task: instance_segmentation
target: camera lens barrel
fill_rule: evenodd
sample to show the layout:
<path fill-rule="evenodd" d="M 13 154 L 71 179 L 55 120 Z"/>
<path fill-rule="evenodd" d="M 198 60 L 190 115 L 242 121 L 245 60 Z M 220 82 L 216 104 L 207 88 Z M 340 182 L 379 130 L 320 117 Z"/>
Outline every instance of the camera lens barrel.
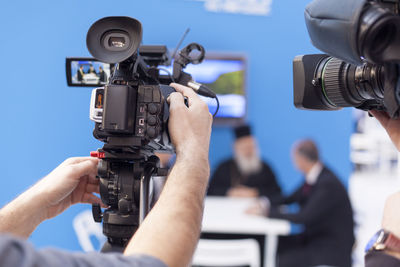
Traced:
<path fill-rule="evenodd" d="M 330 105 L 337 107 L 358 107 L 368 100 L 382 100 L 384 96 L 383 93 L 383 76 L 384 74 L 383 67 L 367 64 L 360 66 L 353 65 L 336 58 L 328 57 L 323 60 L 317 70 L 317 76 L 321 81 L 322 91 L 326 101 Z"/>
<path fill-rule="evenodd" d="M 347 89 L 346 75 L 348 72 L 348 65 L 342 61 L 335 58 L 330 58 L 327 62 L 322 75 L 322 82 L 323 89 L 328 100 L 332 104 L 336 106 L 343 107 L 348 107 L 358 105 L 359 101 L 354 96 L 350 95 Z"/>

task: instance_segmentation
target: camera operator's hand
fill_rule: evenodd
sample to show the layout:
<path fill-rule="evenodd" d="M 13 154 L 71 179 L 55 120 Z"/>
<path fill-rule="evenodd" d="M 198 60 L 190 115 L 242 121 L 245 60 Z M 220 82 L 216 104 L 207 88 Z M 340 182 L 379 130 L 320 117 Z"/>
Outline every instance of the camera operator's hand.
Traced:
<path fill-rule="evenodd" d="M 96 203 L 101 203 L 101 199 L 96 196 L 92 193 L 99 193 L 99 179 L 96 179 L 98 159 L 90 157 L 76 157 L 67 159 L 49 174 L 41 180 L 30 189 L 39 192 L 47 209 L 46 219 L 48 219 L 56 216 L 72 205 L 78 203 L 87 203 L 91 204 Z"/>
<path fill-rule="evenodd" d="M 177 157 L 185 155 L 192 157 L 193 153 L 202 155 L 208 157 L 209 145 L 211 132 L 212 116 L 209 112 L 207 104 L 191 89 L 182 85 L 174 83 L 170 85 L 175 88 L 177 92 L 171 94 L 168 100 L 170 104 L 170 116 L 168 128 L 173 143 L 176 148 Z M 188 98 L 188 108 L 184 102 L 184 96 Z"/>
<path fill-rule="evenodd" d="M 95 177 L 97 173 L 97 167 L 98 159 L 85 157 L 79 158 L 71 158 L 66 160 L 49 174 L 13 201 L 0 210 L 0 232 L 5 232 L 24 237 L 28 237 L 33 231 L 43 220 L 51 218 L 57 215 L 73 204 L 80 203 L 101 203 L 100 199 L 92 193 L 98 193 L 99 189 L 99 182 Z"/>
<path fill-rule="evenodd" d="M 389 117 L 389 115 L 385 112 L 384 111 L 370 110 L 369 112 L 376 118 L 385 129 L 387 132 L 392 141 L 398 150 L 400 151 L 400 120 L 399 118 L 395 119 Z"/>

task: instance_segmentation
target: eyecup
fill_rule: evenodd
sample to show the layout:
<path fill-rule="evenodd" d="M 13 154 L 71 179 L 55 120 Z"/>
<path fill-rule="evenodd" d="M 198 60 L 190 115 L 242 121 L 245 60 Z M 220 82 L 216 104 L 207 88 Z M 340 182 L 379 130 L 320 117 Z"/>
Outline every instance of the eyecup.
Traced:
<path fill-rule="evenodd" d="M 118 63 L 123 61 L 134 55 L 137 51 L 142 40 L 142 25 L 138 20 L 128 17 L 105 17 L 95 22 L 88 31 L 86 41 L 88 49 L 92 56 L 101 61 L 107 63 Z M 125 41 L 127 48 L 122 48 L 113 49 L 109 47 L 107 49 L 104 44 L 108 40 L 104 39 L 112 35 L 122 38 Z"/>

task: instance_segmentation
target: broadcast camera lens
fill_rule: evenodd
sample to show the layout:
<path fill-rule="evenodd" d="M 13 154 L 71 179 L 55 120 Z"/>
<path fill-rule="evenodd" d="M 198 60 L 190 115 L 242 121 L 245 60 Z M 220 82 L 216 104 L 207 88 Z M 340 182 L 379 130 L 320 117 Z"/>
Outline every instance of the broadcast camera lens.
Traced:
<path fill-rule="evenodd" d="M 336 58 L 330 57 L 326 55 L 307 55 L 296 57 L 293 64 L 294 68 L 294 105 L 299 108 L 323 110 L 336 110 L 345 107 L 360 107 L 367 102 L 382 103 L 384 96 L 384 91 L 385 71 L 383 66 L 372 65 L 367 63 L 360 66 L 350 64 Z"/>

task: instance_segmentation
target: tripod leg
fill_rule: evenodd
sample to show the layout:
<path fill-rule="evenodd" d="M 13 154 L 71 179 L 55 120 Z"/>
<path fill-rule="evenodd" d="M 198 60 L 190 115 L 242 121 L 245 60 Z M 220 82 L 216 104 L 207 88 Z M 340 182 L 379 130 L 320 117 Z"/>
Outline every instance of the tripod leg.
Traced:
<path fill-rule="evenodd" d="M 125 248 L 125 247 L 114 244 L 112 244 L 108 241 L 106 241 L 103 246 L 101 250 L 102 253 L 107 253 L 114 252 L 123 253 Z"/>
<path fill-rule="evenodd" d="M 151 169 L 147 171 L 146 170 L 142 177 L 140 183 L 140 193 L 139 214 L 139 224 L 141 224 L 147 215 L 149 211 L 150 207 L 149 190 L 150 180 L 154 169 Z"/>

